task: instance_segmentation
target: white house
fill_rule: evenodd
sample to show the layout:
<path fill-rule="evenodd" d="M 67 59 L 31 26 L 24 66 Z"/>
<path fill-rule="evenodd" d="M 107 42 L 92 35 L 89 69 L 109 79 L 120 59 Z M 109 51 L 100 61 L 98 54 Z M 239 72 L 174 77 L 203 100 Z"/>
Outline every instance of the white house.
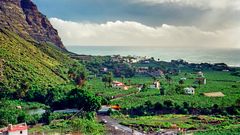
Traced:
<path fill-rule="evenodd" d="M 22 123 L 22 124 L 15 125 L 9 124 L 9 126 L 4 128 L 0 129 L 0 135 L 28 135 L 28 127 L 26 123 Z"/>
<path fill-rule="evenodd" d="M 200 71 L 198 73 L 197 71 L 197 76 L 200 77 L 204 77 L 204 73 Z"/>
<path fill-rule="evenodd" d="M 160 89 L 160 82 L 159 81 L 155 81 L 153 84 L 149 85 L 149 88 L 152 89 Z"/>
<path fill-rule="evenodd" d="M 105 67 L 100 70 L 103 72 L 108 72 L 108 68 Z"/>
<path fill-rule="evenodd" d="M 188 88 L 184 88 L 184 90 L 185 94 L 192 95 L 196 94 L 195 93 L 195 89 L 192 87 L 186 87 Z"/>

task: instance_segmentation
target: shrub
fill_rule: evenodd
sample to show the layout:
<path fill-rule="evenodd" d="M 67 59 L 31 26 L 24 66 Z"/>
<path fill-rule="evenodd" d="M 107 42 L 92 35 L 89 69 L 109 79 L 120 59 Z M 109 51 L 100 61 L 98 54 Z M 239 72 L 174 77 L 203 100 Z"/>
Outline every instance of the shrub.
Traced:
<path fill-rule="evenodd" d="M 173 106 L 173 101 L 171 100 L 167 100 L 163 102 L 164 106 L 168 108 L 174 107 Z"/>

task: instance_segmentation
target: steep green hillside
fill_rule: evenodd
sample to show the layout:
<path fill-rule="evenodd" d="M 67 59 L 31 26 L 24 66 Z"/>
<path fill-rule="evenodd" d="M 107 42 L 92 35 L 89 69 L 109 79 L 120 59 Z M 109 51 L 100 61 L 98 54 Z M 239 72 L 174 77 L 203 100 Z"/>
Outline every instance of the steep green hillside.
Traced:
<path fill-rule="evenodd" d="M 7 30 L 0 29 L 0 58 L 3 65 L 1 70 L 3 70 L 3 76 L 1 82 L 1 92 L 8 93 L 11 91 L 11 93 L 18 91 L 18 90 L 23 91 L 23 93 L 20 93 L 19 96 L 24 96 L 24 90 L 25 92 L 29 89 L 33 87 L 41 87 L 43 88 L 50 85 L 52 86 L 60 84 L 64 84 L 69 82 L 68 74 L 69 68 L 70 68 L 77 63 L 52 45 L 50 44 L 38 44 L 31 41 L 27 41 L 21 38 L 17 35 Z M 81 67 L 82 69 L 81 65 L 77 65 Z"/>

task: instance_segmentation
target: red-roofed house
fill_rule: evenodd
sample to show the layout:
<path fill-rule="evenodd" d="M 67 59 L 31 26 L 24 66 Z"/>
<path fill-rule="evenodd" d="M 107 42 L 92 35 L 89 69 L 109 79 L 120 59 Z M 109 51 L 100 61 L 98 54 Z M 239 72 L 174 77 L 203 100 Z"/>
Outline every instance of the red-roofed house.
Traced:
<path fill-rule="evenodd" d="M 28 127 L 26 123 L 22 123 L 22 124 L 15 125 L 9 124 L 9 126 L 4 128 L 0 129 L 0 135 L 28 135 Z"/>
<path fill-rule="evenodd" d="M 116 81 L 113 81 L 112 83 L 112 87 L 114 88 L 125 89 L 123 90 L 128 90 L 128 88 L 124 83 Z"/>

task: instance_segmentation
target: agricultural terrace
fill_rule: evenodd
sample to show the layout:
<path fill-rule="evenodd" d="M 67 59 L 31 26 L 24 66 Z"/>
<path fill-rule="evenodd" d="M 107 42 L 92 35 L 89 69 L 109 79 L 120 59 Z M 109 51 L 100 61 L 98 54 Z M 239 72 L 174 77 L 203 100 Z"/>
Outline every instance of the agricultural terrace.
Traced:
<path fill-rule="evenodd" d="M 218 129 L 225 130 L 230 130 L 231 128 L 233 134 L 237 132 L 240 127 L 239 123 L 238 125 L 239 118 L 222 116 L 214 116 L 200 115 L 196 116 L 188 115 L 180 115 L 171 114 L 167 115 L 149 116 L 134 117 L 130 117 L 123 115 L 113 115 L 112 117 L 119 120 L 122 124 L 131 127 L 135 128 L 137 130 L 147 133 L 152 133 L 163 130 L 178 130 L 183 133 L 187 132 L 189 133 L 206 134 L 206 132 L 212 132 L 216 134 L 216 129 L 219 133 L 221 131 Z"/>
<path fill-rule="evenodd" d="M 207 79 L 207 85 L 202 85 L 194 84 L 195 79 L 196 75 L 189 72 L 183 72 L 175 76 L 171 76 L 172 79 L 170 83 L 164 78 L 157 78 L 161 81 L 161 86 L 165 88 L 165 95 L 160 95 L 159 90 L 149 89 L 143 91 L 139 93 L 128 96 L 112 101 L 112 104 L 119 104 L 123 108 L 129 108 L 138 106 L 143 105 L 146 101 L 150 101 L 153 103 L 160 102 L 162 103 L 167 100 L 172 100 L 174 103 L 182 105 L 184 101 L 188 103 L 193 107 L 199 107 L 203 108 L 207 107 L 211 107 L 215 104 L 222 107 L 230 106 L 235 104 L 236 100 L 240 98 L 240 77 L 232 76 L 229 72 L 211 71 L 204 71 L 204 75 Z M 182 87 L 195 86 L 196 88 L 195 95 L 190 95 L 180 94 L 176 92 L 176 86 L 182 85 Z M 153 82 L 153 79 L 149 77 L 136 77 L 130 78 L 132 84 L 140 84 L 149 83 Z M 226 96 L 222 97 L 206 97 L 201 94 L 205 92 L 221 92 Z M 183 84 L 178 84 L 181 77 L 185 77 L 188 79 Z M 123 93 L 117 90 L 115 91 Z M 107 89 L 106 92 L 107 94 Z"/>

